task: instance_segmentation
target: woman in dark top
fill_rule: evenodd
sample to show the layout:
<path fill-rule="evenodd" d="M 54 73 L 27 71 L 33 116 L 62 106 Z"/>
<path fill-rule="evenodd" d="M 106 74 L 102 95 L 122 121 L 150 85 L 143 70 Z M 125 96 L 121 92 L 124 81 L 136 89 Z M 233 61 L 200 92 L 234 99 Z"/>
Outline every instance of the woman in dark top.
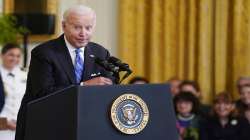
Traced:
<path fill-rule="evenodd" d="M 233 101 L 229 94 L 225 92 L 222 92 L 215 97 L 213 108 L 213 112 L 211 116 L 207 121 L 200 125 L 200 139 L 203 140 L 250 140 L 250 128 L 247 121 L 245 119 L 237 117 L 235 113 L 235 109 Z"/>

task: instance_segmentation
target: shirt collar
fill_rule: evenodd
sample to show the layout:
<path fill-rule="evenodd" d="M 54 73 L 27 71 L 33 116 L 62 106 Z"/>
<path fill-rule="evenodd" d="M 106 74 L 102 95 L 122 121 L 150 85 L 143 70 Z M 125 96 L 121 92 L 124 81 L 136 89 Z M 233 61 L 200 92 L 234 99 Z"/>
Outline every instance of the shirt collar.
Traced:
<path fill-rule="evenodd" d="M 10 73 L 14 74 L 12 75 L 16 75 L 16 74 L 18 71 L 18 67 L 15 67 L 13 70 L 9 71 L 8 69 L 4 68 L 3 64 L 1 67 L 1 73 L 6 76 Z"/>
<path fill-rule="evenodd" d="M 75 53 L 75 51 L 77 48 L 70 44 L 66 38 L 64 34 L 64 39 L 67 47 L 70 53 L 72 52 Z M 82 52 L 84 52 L 84 48 L 86 47 L 82 47 L 80 48 Z"/>

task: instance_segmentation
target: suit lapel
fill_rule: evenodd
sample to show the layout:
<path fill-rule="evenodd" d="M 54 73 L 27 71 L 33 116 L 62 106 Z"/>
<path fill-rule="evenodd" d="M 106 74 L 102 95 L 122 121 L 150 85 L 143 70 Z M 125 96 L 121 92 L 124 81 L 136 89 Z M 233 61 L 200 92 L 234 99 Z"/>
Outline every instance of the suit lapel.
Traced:
<path fill-rule="evenodd" d="M 93 53 L 91 49 L 91 46 L 89 44 L 85 47 L 84 54 L 84 72 L 83 79 L 84 81 L 90 79 L 90 75 L 91 73 L 89 72 L 93 72 L 94 58 L 92 58 L 89 56 L 94 54 Z"/>
<path fill-rule="evenodd" d="M 73 84 L 77 83 L 76 82 L 74 71 L 74 68 L 71 57 L 68 50 L 64 40 L 63 34 L 62 36 L 60 36 L 58 43 L 59 45 L 56 47 L 57 51 L 56 53 L 57 57 L 58 60 L 60 64 L 63 68 L 68 77 Z"/>

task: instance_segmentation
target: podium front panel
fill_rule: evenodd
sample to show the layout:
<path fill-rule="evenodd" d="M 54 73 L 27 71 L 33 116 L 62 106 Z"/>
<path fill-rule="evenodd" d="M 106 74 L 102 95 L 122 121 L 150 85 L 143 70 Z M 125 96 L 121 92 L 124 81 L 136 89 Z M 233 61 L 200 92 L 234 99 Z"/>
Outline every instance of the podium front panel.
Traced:
<path fill-rule="evenodd" d="M 139 139 L 148 140 L 177 140 L 177 135 L 176 124 L 171 94 L 169 92 L 169 87 L 166 85 L 128 85 L 122 86 L 116 85 L 118 86 L 103 86 L 102 88 L 98 88 L 98 86 L 88 87 L 79 88 L 78 101 L 78 140 L 98 140 L 102 139 L 115 140 L 141 140 Z M 137 95 L 143 99 L 147 105 L 149 110 L 149 120 L 146 126 L 140 133 L 133 135 L 124 134 L 115 128 L 111 120 L 111 106 L 115 99 L 124 94 L 133 94 Z"/>
<path fill-rule="evenodd" d="M 58 92 L 42 98 L 34 101 L 28 104 L 27 114 L 26 117 L 26 121 L 25 140 L 77 140 L 77 129 L 76 131 L 77 125 L 77 89 L 74 87 L 70 87 Z"/>
<path fill-rule="evenodd" d="M 175 118 L 172 100 L 168 85 L 153 84 L 148 84 L 144 85 L 124 85 L 102 86 L 73 86 L 57 92 L 32 102 L 28 104 L 26 121 L 25 140 L 102 140 L 100 139 L 109 140 L 177 140 L 178 138 L 176 126 L 176 120 Z M 146 127 L 139 133 L 131 135 L 120 132 L 113 124 L 111 117 L 111 107 L 114 101 L 123 94 L 133 94 L 139 96 L 147 105 L 149 112 L 149 118 Z"/>

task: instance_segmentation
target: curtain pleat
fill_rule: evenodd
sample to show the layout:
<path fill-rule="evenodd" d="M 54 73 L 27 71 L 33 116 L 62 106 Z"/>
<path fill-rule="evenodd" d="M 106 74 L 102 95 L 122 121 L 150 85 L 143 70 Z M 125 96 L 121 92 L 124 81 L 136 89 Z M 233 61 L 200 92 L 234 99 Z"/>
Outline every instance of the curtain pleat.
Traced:
<path fill-rule="evenodd" d="M 236 86 L 236 81 L 239 76 L 250 76 L 250 70 L 250 0 L 120 0 L 119 3 L 119 57 L 129 63 L 134 72 L 133 76 L 137 75 L 147 77 L 151 82 L 156 83 L 164 82 L 173 77 L 177 77 L 183 79 L 196 80 L 200 85 L 202 90 L 204 103 L 211 103 L 214 95 L 221 91 L 229 91 L 236 99 L 238 96 Z"/>

